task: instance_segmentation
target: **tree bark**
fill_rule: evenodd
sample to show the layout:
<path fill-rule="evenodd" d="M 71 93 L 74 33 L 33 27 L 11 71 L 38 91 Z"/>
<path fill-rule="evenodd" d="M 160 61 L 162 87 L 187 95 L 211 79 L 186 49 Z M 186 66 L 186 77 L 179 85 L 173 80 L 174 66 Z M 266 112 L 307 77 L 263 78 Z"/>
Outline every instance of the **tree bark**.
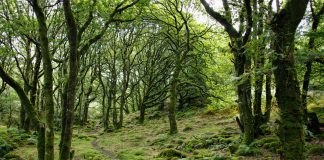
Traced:
<path fill-rule="evenodd" d="M 83 108 L 83 110 L 82 125 L 86 125 L 88 121 L 88 112 L 90 103 L 95 99 L 95 97 L 93 98 L 90 97 L 92 92 L 93 92 L 93 88 L 92 85 L 96 78 L 96 77 L 93 73 L 96 71 L 92 71 L 91 75 L 91 79 L 89 85 L 90 85 L 86 93 L 85 94 L 85 99 L 83 105 L 84 103 Z"/>
<path fill-rule="evenodd" d="M 248 144 L 249 144 L 253 141 L 254 137 L 254 125 L 252 111 L 251 107 L 250 86 L 251 81 L 250 78 L 246 78 L 248 79 L 241 79 L 238 85 L 237 85 L 238 105 L 240 116 L 242 126 L 243 124 L 244 132 L 243 143 Z M 241 77 L 245 72 L 245 68 L 246 56 L 242 53 L 238 53 L 240 52 L 234 54 L 235 58 L 235 67 L 236 75 L 237 77 Z"/>
<path fill-rule="evenodd" d="M 280 111 L 280 116 L 281 120 L 279 126 L 279 137 L 282 145 L 283 153 L 281 159 L 305 159 L 304 154 L 304 143 L 303 114 L 298 83 L 297 75 L 294 63 L 294 40 L 296 29 L 304 15 L 307 6 L 308 0 L 287 0 L 284 7 L 280 11 L 274 18 L 272 22 L 272 30 L 274 33 L 273 49 L 275 50 L 275 57 L 272 64 L 277 67 L 274 72 L 276 84 L 276 97 Z"/>
<path fill-rule="evenodd" d="M 175 134 L 178 133 L 177 125 L 176 120 L 176 113 L 177 101 L 178 103 L 177 98 L 178 94 L 177 93 L 177 87 L 179 79 L 178 79 L 180 74 L 181 68 L 181 63 L 179 63 L 180 59 L 179 54 L 175 55 L 177 56 L 176 66 L 174 72 L 172 76 L 170 90 L 170 103 L 168 107 L 168 114 L 170 129 L 169 133 L 171 134 Z"/>
<path fill-rule="evenodd" d="M 74 111 L 75 103 L 76 89 L 78 81 L 79 64 L 78 49 L 78 36 L 76 23 L 71 9 L 70 0 L 63 0 L 63 4 L 65 19 L 67 27 L 67 32 L 69 44 L 69 72 L 68 79 L 64 88 L 63 97 L 62 125 L 62 128 L 60 144 L 60 160 L 68 160 L 73 157 L 71 157 L 71 145 L 73 130 Z"/>
<path fill-rule="evenodd" d="M 246 10 L 246 14 L 247 24 L 245 33 L 242 36 L 235 28 L 232 23 L 231 16 L 231 12 L 228 7 L 228 2 L 225 0 L 223 2 L 225 8 L 226 16 L 224 16 L 217 12 L 213 10 L 205 0 L 200 0 L 204 7 L 207 13 L 211 16 L 223 26 L 225 30 L 228 34 L 231 40 L 230 46 L 232 50 L 234 57 L 234 64 L 236 76 L 242 78 L 246 72 L 250 71 L 250 59 L 245 55 L 245 51 L 244 46 L 249 40 L 253 23 L 252 18 L 252 11 L 251 7 L 250 0 L 244 0 L 244 5 Z M 249 75 L 247 78 L 242 80 L 237 84 L 238 106 L 240 115 L 241 123 L 244 129 L 244 134 L 243 141 L 245 144 L 249 144 L 253 141 L 254 137 L 254 123 L 252 111 L 251 106 L 251 80 Z M 240 28 L 244 28 L 240 22 Z"/>
<path fill-rule="evenodd" d="M 45 135 L 46 139 L 45 148 L 45 159 L 48 160 L 54 160 L 54 110 L 53 89 L 53 73 L 52 66 L 51 57 L 49 50 L 49 44 L 47 34 L 48 31 L 46 23 L 46 19 L 45 15 L 43 11 L 39 5 L 37 0 L 33 0 L 32 5 L 37 18 L 39 30 L 41 51 L 43 61 L 44 79 L 44 86 L 43 90 L 44 94 L 43 101 L 44 99 L 44 104 L 46 116 L 46 130 Z"/>
<path fill-rule="evenodd" d="M 265 85 L 266 89 L 266 105 L 265 109 L 266 109 L 264 114 L 264 118 L 265 122 L 268 122 L 270 118 L 271 111 L 272 105 L 272 100 L 271 87 L 272 75 L 272 71 L 268 71 L 268 73 L 266 75 L 266 87 Z"/>
<path fill-rule="evenodd" d="M 26 94 L 23 89 L 19 84 L 17 81 L 16 81 L 5 72 L 1 64 L 0 67 L 0 76 L 4 82 L 5 82 L 11 87 L 15 90 L 19 98 L 21 103 L 25 104 L 26 110 L 28 114 L 28 115 L 31 119 L 36 125 L 45 125 L 41 123 L 39 116 L 37 112 L 33 106 L 32 105 Z"/>

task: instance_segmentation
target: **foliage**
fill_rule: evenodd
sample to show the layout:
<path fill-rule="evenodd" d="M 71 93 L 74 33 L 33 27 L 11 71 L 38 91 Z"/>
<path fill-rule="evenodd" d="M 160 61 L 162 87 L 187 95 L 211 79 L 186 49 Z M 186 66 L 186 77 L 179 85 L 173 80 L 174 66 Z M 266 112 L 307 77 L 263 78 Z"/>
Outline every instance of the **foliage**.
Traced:
<path fill-rule="evenodd" d="M 0 133 L 0 156 L 4 156 L 5 155 L 11 151 L 19 147 L 19 146 L 30 145 L 35 145 L 36 140 L 36 136 L 25 132 L 22 130 L 20 130 L 15 128 L 11 128 L 9 129 L 1 130 Z"/>
<path fill-rule="evenodd" d="M 322 146 L 315 146 L 317 147 L 312 147 L 308 149 L 307 154 L 310 155 L 324 155 L 324 147 Z"/>

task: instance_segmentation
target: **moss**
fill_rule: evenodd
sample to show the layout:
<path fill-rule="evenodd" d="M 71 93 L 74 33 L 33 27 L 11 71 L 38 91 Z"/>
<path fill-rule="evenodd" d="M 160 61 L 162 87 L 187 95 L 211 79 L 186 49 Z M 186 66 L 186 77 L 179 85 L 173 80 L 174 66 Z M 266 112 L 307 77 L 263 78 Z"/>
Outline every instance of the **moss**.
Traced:
<path fill-rule="evenodd" d="M 203 117 L 207 116 L 205 117 L 210 116 L 215 116 L 216 115 L 216 111 L 212 109 L 208 108 L 207 109 L 205 112 L 204 110 Z"/>
<path fill-rule="evenodd" d="M 212 150 L 206 149 L 197 149 L 199 150 L 194 150 L 193 153 L 194 156 L 195 154 L 194 158 L 199 159 L 206 157 L 211 157 L 215 154 L 212 152 L 210 151 Z"/>
<path fill-rule="evenodd" d="M 159 157 L 171 158 L 176 157 L 180 158 L 184 158 L 188 157 L 188 154 L 185 153 L 175 149 L 165 149 L 161 151 L 159 155 Z"/>
<path fill-rule="evenodd" d="M 273 142 L 277 142 L 280 140 L 276 137 L 266 137 L 264 138 L 259 139 L 255 140 L 252 144 L 251 142 L 251 146 L 258 147 L 263 147 L 265 144 Z"/>
<path fill-rule="evenodd" d="M 281 149 L 281 147 L 279 139 L 276 137 L 264 137 L 266 138 L 259 139 L 254 141 L 250 146 L 255 147 L 262 147 L 272 152 L 276 153 L 280 153 Z"/>
<path fill-rule="evenodd" d="M 167 134 L 159 134 L 156 139 L 154 139 L 150 145 L 153 146 L 151 145 L 156 145 L 163 146 L 167 140 L 168 140 L 170 136 Z"/>
<path fill-rule="evenodd" d="M 163 113 L 160 111 L 155 111 L 154 113 L 147 116 L 148 119 L 150 120 L 157 119 L 161 119 L 159 118 L 163 117 Z"/>
<path fill-rule="evenodd" d="M 239 148 L 239 144 L 230 144 L 228 148 L 229 149 L 231 154 L 234 154 L 238 149 Z"/>
<path fill-rule="evenodd" d="M 77 135 L 77 138 L 83 140 L 87 140 L 88 142 L 89 138 L 87 135 L 84 135 L 80 134 L 82 135 Z"/>
<path fill-rule="evenodd" d="M 271 129 L 269 125 L 267 124 L 262 124 L 260 127 L 261 133 L 265 134 L 266 135 L 272 134 L 271 133 Z"/>
<path fill-rule="evenodd" d="M 37 145 L 37 139 L 33 138 L 29 138 L 25 141 L 28 142 L 25 144 L 30 145 Z"/>
<path fill-rule="evenodd" d="M 193 130 L 193 128 L 189 126 L 186 126 L 183 130 L 183 132 L 185 132 Z"/>
<path fill-rule="evenodd" d="M 262 146 L 272 152 L 278 153 L 280 148 L 280 142 L 272 142 L 264 144 L 264 146 Z"/>
<path fill-rule="evenodd" d="M 14 128 L 10 128 L 6 130 L 2 130 L 0 133 L 0 157 L 1 157 L 20 146 L 28 144 L 34 144 L 36 137 L 33 135 L 28 134 L 30 133 L 26 133 L 22 130 L 21 130 Z"/>
<path fill-rule="evenodd" d="M 83 154 L 83 158 L 89 160 L 101 160 L 106 159 L 104 155 L 103 155 L 99 152 L 95 150 L 89 150 Z"/>
<path fill-rule="evenodd" d="M 4 158 L 6 159 L 10 159 L 21 160 L 25 160 L 18 155 L 11 153 L 9 153 L 5 155 Z"/>
<path fill-rule="evenodd" d="M 233 140 L 234 142 L 233 137 L 223 138 L 224 137 L 219 137 L 218 140 L 219 143 L 223 143 L 228 144 L 233 142 Z"/>
<path fill-rule="evenodd" d="M 228 157 L 218 155 L 214 155 L 214 156 L 209 159 L 212 160 L 230 160 L 230 158 Z"/>
<path fill-rule="evenodd" d="M 308 155 L 324 155 L 324 147 L 320 146 L 315 146 L 317 147 L 313 147 L 309 148 L 309 150 L 307 152 Z"/>
<path fill-rule="evenodd" d="M 245 145 L 240 145 L 235 154 L 239 156 L 254 156 L 260 154 L 261 154 L 260 150 L 254 147 L 249 146 Z"/>
<path fill-rule="evenodd" d="M 135 159 L 138 160 L 145 160 L 149 158 L 147 158 L 148 154 L 145 149 L 145 148 L 140 147 L 138 148 L 131 148 L 122 150 L 118 152 L 117 157 L 118 159 L 123 160 Z"/>

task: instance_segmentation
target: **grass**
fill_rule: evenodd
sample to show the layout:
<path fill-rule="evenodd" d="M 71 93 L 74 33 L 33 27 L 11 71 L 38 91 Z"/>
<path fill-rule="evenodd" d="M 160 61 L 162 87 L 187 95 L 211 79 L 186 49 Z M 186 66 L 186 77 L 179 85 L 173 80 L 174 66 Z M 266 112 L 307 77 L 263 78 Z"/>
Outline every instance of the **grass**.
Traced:
<path fill-rule="evenodd" d="M 193 109 L 186 112 L 180 112 L 177 116 L 177 121 L 179 133 L 175 135 L 169 135 L 169 125 L 167 116 L 167 112 L 156 112 L 149 108 L 146 117 L 150 117 L 150 120 L 146 119 L 143 125 L 138 123 L 138 113 L 131 113 L 125 117 L 124 127 L 119 130 L 107 133 L 103 133 L 103 129 L 96 130 L 87 128 L 78 128 L 74 131 L 72 148 L 75 152 L 75 160 L 107 160 L 111 159 L 130 160 L 157 160 L 186 158 L 191 159 L 261 159 L 265 158 L 272 159 L 279 159 L 278 149 L 280 145 L 277 137 L 269 135 L 260 137 L 248 146 L 240 145 L 240 132 L 234 119 L 237 115 L 237 111 L 228 109 L 221 111 L 214 111 L 210 109 Z M 11 154 L 16 154 L 27 160 L 35 160 L 37 153 L 35 145 L 25 145 L 11 152 Z M 323 138 L 318 138 L 315 146 L 306 153 L 312 156 L 317 156 L 323 152 Z M 58 159 L 58 146 L 60 133 L 56 133 L 55 140 L 55 158 Z M 323 110 L 316 105 L 311 104 L 309 110 L 315 110 L 321 113 Z M 278 116 L 274 111 L 271 118 L 274 119 Z M 5 127 L 0 127 L 0 131 L 5 130 Z M 275 123 L 271 122 L 270 126 Z M 270 129 L 272 133 L 274 129 Z"/>

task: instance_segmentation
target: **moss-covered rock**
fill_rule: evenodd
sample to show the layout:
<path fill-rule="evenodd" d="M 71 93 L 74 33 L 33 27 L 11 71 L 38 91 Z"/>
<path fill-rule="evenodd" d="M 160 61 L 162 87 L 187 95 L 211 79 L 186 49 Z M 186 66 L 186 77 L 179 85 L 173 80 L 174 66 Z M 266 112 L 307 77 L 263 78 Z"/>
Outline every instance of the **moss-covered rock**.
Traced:
<path fill-rule="evenodd" d="M 161 151 L 159 155 L 159 157 L 164 157 L 168 159 L 172 159 L 173 157 L 184 158 L 188 157 L 189 155 L 187 153 L 179 151 L 180 150 L 172 149 L 165 149 Z"/>
<path fill-rule="evenodd" d="M 31 142 L 32 139 L 36 139 L 36 135 L 32 135 L 16 128 L 8 128 L 10 129 L 2 130 L 0 133 L 0 157 L 2 157 L 11 151 L 17 148 L 21 145 L 30 144 L 35 144 Z"/>
<path fill-rule="evenodd" d="M 240 145 L 236 152 L 235 153 L 236 155 L 241 156 L 254 156 L 262 153 L 260 151 L 258 148 L 250 146 L 244 145 Z"/>
<path fill-rule="evenodd" d="M 228 146 L 228 150 L 229 149 L 231 154 L 233 154 L 238 150 L 239 146 L 239 144 L 231 144 Z"/>
<path fill-rule="evenodd" d="M 8 159 L 21 160 L 25 160 L 18 155 L 10 153 L 6 154 L 3 158 Z"/>
<path fill-rule="evenodd" d="M 276 137 L 264 137 L 266 138 L 262 138 L 254 141 L 250 146 L 255 147 L 262 147 L 272 152 L 276 153 L 280 153 L 281 149 L 281 147 L 279 139 Z"/>
<path fill-rule="evenodd" d="M 189 126 L 187 126 L 182 130 L 185 132 L 193 130 L 193 128 Z"/>
<path fill-rule="evenodd" d="M 251 145 L 251 146 L 258 147 L 263 147 L 265 144 L 275 142 L 279 142 L 279 139 L 276 137 L 263 137 L 265 138 L 258 139 L 254 141 Z"/>

